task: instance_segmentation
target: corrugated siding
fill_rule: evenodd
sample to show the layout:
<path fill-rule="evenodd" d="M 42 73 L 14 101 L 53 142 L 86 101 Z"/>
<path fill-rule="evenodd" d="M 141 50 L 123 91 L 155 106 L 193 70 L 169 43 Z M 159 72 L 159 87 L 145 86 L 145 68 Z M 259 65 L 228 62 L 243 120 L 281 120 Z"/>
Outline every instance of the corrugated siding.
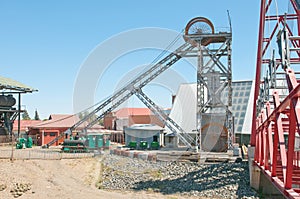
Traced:
<path fill-rule="evenodd" d="M 8 89 L 21 91 L 30 92 L 37 91 L 37 90 L 33 88 L 19 82 L 9 78 L 3 77 L 0 76 L 0 88 L 3 89 Z"/>
<path fill-rule="evenodd" d="M 197 92 L 196 84 L 182 84 L 180 86 L 172 108 L 171 112 L 169 116 L 188 133 L 195 133 L 196 127 L 196 90 Z M 167 129 L 167 133 L 171 133 L 169 129 Z"/>

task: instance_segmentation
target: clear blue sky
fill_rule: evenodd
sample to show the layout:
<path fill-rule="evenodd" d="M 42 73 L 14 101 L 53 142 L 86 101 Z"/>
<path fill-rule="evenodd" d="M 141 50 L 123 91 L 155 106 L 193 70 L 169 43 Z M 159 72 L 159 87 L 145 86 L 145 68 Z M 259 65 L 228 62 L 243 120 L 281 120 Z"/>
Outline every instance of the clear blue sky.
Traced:
<path fill-rule="evenodd" d="M 137 28 L 156 27 L 181 31 L 189 20 L 197 16 L 203 16 L 208 18 L 214 23 L 215 27 L 228 27 L 227 10 L 230 11 L 233 29 L 232 61 L 233 67 L 233 80 L 254 79 L 260 0 L 249 1 L 243 0 L 225 0 L 207 1 L 201 0 L 185 1 L 169 0 L 163 1 L 155 0 L 149 1 L 133 0 L 129 1 L 113 0 L 108 1 L 90 0 L 34 1 L 30 0 L 24 1 L 0 0 L 0 75 L 11 78 L 38 89 L 37 93 L 24 95 L 22 103 L 33 118 L 34 110 L 37 109 L 41 117 L 45 118 L 52 113 L 73 113 L 73 93 L 77 75 L 83 62 L 96 46 L 107 39 L 122 32 Z M 138 65 L 142 65 L 151 62 L 159 52 L 150 50 L 148 55 L 148 50 L 134 54 L 125 55 L 123 65 L 125 71 L 129 71 Z M 124 74 L 120 76 L 115 76 L 108 81 L 100 81 L 94 100 L 98 101 L 108 96 L 109 91 L 101 92 L 101 88 L 109 89 L 111 85 L 115 85 Z M 167 95 L 161 98 L 157 97 L 153 100 L 164 106 L 170 106 L 170 93 L 166 91 Z M 135 104 L 137 99 L 131 99 L 131 105 Z M 180 63 L 175 67 L 180 68 Z M 196 75 L 189 72 L 190 76 Z M 116 64 L 121 63 L 120 59 Z"/>

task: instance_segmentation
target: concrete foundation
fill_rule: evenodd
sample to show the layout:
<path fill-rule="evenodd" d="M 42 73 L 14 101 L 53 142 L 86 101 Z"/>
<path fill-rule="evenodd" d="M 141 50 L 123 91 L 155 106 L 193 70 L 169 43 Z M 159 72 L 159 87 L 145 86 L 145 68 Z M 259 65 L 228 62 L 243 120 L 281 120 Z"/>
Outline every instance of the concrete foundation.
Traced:
<path fill-rule="evenodd" d="M 250 186 L 260 193 L 266 198 L 279 199 L 284 199 L 285 197 L 283 195 L 272 183 L 262 172 L 257 166 L 253 164 L 255 147 L 248 147 L 248 158 L 249 166 L 250 182 Z"/>

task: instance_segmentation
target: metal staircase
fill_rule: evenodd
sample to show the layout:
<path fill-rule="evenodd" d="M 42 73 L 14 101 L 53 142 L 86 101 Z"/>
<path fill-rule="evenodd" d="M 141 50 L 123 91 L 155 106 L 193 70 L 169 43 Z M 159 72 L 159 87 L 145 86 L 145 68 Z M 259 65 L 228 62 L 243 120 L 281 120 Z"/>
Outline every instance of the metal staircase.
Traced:
<path fill-rule="evenodd" d="M 162 122 L 164 122 L 165 125 L 184 143 L 184 145 L 188 147 L 188 149 L 192 148 L 192 146 L 191 144 L 195 142 L 193 138 L 187 133 L 174 121 L 158 106 L 144 93 L 143 93 L 141 89 L 136 89 L 135 92 L 136 96 L 156 115 L 157 115 Z"/>
<path fill-rule="evenodd" d="M 108 113 L 116 108 L 136 93 L 135 89 L 141 89 L 155 78 L 165 71 L 189 52 L 195 47 L 191 46 L 189 43 L 185 43 L 179 47 L 173 52 L 168 55 L 160 61 L 154 65 L 137 77 L 130 82 L 121 89 L 114 94 L 88 114 L 82 119 L 76 123 L 65 132 L 61 135 L 56 138 L 42 147 L 47 148 L 58 140 L 62 138 L 64 134 L 70 134 L 74 130 L 93 116 L 98 112 L 98 116 L 85 127 L 84 132 L 88 128 L 92 127 L 94 125 Z"/>

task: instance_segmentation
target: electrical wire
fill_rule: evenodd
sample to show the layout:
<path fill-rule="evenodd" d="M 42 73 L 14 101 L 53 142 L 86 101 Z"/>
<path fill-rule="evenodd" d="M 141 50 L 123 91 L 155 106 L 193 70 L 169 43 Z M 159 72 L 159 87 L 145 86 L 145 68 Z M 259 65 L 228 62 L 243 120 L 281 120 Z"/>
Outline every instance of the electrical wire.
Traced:
<path fill-rule="evenodd" d="M 182 28 L 182 30 L 172 41 L 151 63 L 152 64 L 150 64 L 146 67 L 145 67 L 143 71 L 138 74 L 134 79 L 147 71 L 149 66 L 152 66 L 154 64 L 164 56 L 177 42 L 182 35 L 182 34 L 184 30 Z M 78 113 L 78 114 L 86 112 L 86 111 L 95 107 L 102 103 L 114 95 L 110 95 L 106 100 L 103 100 L 90 107 L 89 107 L 86 109 Z M 119 91 L 123 89 L 124 87 L 119 90 Z M 127 87 L 129 84 L 131 83 L 127 84 Z M 90 118 L 85 118 L 88 119 Z"/>

